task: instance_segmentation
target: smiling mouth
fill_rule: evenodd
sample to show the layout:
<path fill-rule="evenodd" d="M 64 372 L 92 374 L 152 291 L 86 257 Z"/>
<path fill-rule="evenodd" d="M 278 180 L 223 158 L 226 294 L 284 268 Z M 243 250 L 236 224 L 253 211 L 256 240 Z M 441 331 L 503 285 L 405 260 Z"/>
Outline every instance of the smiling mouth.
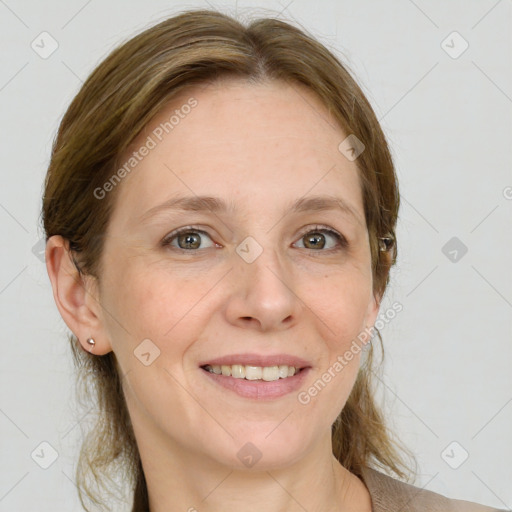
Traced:
<path fill-rule="evenodd" d="M 304 369 L 286 365 L 272 366 L 260 367 L 262 366 L 242 365 L 207 365 L 209 364 L 200 367 L 204 370 L 214 374 L 240 379 L 255 381 L 276 381 L 280 379 L 285 379 L 293 376 L 299 373 Z"/>

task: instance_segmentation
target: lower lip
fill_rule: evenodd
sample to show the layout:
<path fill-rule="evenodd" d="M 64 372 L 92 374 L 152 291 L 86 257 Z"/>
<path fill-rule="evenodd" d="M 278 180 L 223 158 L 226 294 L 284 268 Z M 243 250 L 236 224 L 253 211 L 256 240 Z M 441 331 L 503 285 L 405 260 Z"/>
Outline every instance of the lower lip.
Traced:
<path fill-rule="evenodd" d="M 253 380 L 239 379 L 209 372 L 209 371 L 199 368 L 205 375 L 224 388 L 232 391 L 242 397 L 257 400 L 268 400 L 284 396 L 298 390 L 301 386 L 306 376 L 309 372 L 309 366 L 293 376 L 273 381 Z"/>

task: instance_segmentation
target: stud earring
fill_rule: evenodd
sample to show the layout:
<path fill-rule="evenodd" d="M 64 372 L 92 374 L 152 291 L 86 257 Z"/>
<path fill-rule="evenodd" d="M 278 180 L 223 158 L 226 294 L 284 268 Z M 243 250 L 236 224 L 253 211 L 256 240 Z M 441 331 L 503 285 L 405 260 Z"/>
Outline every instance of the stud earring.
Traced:
<path fill-rule="evenodd" d="M 95 342 L 93 338 L 89 338 L 86 340 L 87 342 L 90 346 L 89 350 L 90 354 L 92 352 L 92 348 L 94 348 L 95 344 Z"/>

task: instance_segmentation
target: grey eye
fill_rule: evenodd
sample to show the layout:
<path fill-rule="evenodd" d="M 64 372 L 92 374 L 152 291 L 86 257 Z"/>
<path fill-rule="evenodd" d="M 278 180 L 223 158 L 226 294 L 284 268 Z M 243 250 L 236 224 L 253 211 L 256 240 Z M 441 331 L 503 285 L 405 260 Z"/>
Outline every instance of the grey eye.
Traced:
<path fill-rule="evenodd" d="M 202 242 L 201 237 L 204 235 L 209 238 L 209 234 L 202 230 L 187 228 L 183 228 L 170 234 L 163 240 L 162 245 L 169 246 L 179 249 L 193 251 L 204 247 L 200 247 Z M 172 242 L 176 239 L 177 245 Z"/>

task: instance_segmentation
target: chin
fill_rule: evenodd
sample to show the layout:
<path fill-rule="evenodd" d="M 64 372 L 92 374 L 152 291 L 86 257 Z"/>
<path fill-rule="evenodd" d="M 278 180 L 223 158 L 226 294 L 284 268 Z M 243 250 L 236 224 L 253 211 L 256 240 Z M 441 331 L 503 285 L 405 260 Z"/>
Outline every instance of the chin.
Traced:
<path fill-rule="evenodd" d="M 303 458 L 308 450 L 307 436 L 294 425 L 290 423 L 290 428 L 284 429 L 278 422 L 274 422 L 271 428 L 262 428 L 252 429 L 248 426 L 240 430 L 234 438 L 229 438 L 227 445 L 219 446 L 219 451 L 212 455 L 221 463 L 239 470 L 262 471 L 279 469 L 290 466 Z"/>

